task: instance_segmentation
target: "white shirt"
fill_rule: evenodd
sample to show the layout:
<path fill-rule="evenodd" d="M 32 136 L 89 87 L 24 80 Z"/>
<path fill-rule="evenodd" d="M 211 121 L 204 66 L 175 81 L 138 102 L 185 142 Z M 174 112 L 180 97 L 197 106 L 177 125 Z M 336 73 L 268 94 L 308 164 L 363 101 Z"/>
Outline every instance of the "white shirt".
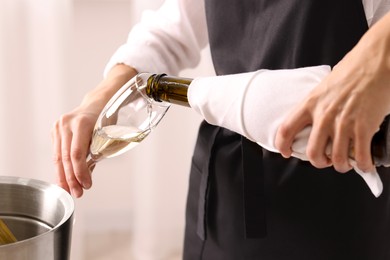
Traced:
<path fill-rule="evenodd" d="M 203 116 L 208 123 L 224 127 L 245 136 L 266 149 L 275 152 L 274 141 L 278 127 L 292 107 L 330 72 L 330 66 L 319 66 L 289 70 L 260 70 L 254 72 L 223 76 L 197 78 L 191 83 L 188 94 L 189 103 L 193 109 Z M 135 68 L 139 72 L 165 73 L 173 75 L 178 73 L 183 68 L 194 66 L 199 62 L 201 49 L 207 45 L 208 41 L 204 4 L 202 0 L 167 0 L 159 10 L 145 12 L 141 22 L 135 26 L 129 35 L 128 41 L 117 50 L 106 67 L 105 74 L 113 66 L 118 63 L 123 63 Z M 363 0 L 367 22 L 370 27 L 390 10 L 390 0 Z M 375 196 L 379 196 L 384 189 L 380 178 L 376 171 L 365 173 L 355 167 L 356 172 L 363 178 Z M 308 127 L 298 134 L 292 148 L 294 156 L 306 161 L 306 147 L 311 128 Z"/>
<path fill-rule="evenodd" d="M 121 63 L 134 67 L 138 72 L 166 73 L 172 75 L 176 75 L 182 69 L 196 66 L 200 59 L 200 52 L 208 43 L 207 27 L 206 22 L 204 0 L 166 0 L 159 10 L 154 11 L 150 10 L 144 12 L 141 20 L 137 25 L 133 27 L 128 37 L 127 42 L 118 49 L 111 58 L 105 69 L 104 75 L 116 64 Z M 362 0 L 368 25 L 371 26 L 390 10 L 390 0 Z"/>

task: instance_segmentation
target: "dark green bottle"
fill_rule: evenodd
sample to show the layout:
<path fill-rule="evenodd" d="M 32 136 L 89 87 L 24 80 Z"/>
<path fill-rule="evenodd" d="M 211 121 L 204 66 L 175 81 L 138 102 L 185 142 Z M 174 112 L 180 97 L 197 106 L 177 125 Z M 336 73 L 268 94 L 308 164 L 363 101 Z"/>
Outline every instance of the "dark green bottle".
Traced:
<path fill-rule="evenodd" d="M 192 79 L 188 78 L 168 76 L 165 74 L 151 74 L 147 80 L 146 93 L 149 97 L 159 102 L 163 101 L 189 107 L 188 99 L 187 96 L 188 88 L 192 81 Z M 379 130 L 373 137 L 371 145 L 371 153 L 375 166 L 383 166 L 390 167 L 390 115 L 385 118 L 385 119 L 381 125 Z M 353 156 L 353 150 L 352 152 L 352 158 Z"/>
<path fill-rule="evenodd" d="M 166 74 L 153 74 L 147 79 L 146 93 L 148 96 L 156 101 L 161 102 L 163 101 L 171 103 L 189 107 L 188 99 L 187 96 L 188 88 L 192 80 L 188 78 L 167 76 Z"/>

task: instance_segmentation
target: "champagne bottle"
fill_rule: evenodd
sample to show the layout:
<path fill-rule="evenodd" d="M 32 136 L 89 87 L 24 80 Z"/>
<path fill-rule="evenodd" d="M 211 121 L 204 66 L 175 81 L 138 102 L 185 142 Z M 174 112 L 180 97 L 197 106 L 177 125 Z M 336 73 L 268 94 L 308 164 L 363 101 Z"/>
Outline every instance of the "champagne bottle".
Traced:
<path fill-rule="evenodd" d="M 190 106 L 188 102 L 187 94 L 188 88 L 193 79 L 188 78 L 167 76 L 166 74 L 153 74 L 147 79 L 146 93 L 148 96 L 156 101 L 160 102 L 164 101 L 170 103 L 188 107 Z"/>
<path fill-rule="evenodd" d="M 148 97 L 158 102 L 166 102 L 189 107 L 187 95 L 188 88 L 192 81 L 192 79 L 188 78 L 168 76 L 165 74 L 149 74 L 146 83 L 145 91 Z M 390 167 L 390 115 L 385 118 L 385 119 L 381 125 L 379 130 L 373 137 L 371 145 L 371 151 L 373 162 L 376 166 L 381 166 Z M 351 151 L 351 157 L 353 157 L 353 151 Z"/>

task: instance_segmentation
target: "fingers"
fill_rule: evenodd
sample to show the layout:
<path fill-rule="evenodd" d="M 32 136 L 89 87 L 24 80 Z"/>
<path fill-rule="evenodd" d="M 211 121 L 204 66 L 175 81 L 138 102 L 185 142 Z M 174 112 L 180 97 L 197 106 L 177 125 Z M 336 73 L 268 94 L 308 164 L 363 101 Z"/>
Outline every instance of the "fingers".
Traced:
<path fill-rule="evenodd" d="M 54 125 L 52 131 L 53 157 L 58 185 L 65 189 L 77 198 L 83 196 L 83 190 L 91 188 L 92 182 L 90 172 L 87 166 L 86 159 L 89 149 L 89 142 L 91 135 L 92 123 L 93 119 L 86 116 L 80 116 L 76 113 L 74 114 L 70 113 L 62 116 Z"/>
<path fill-rule="evenodd" d="M 71 150 L 72 136 L 72 132 L 67 129 L 61 129 L 61 156 L 63 167 L 63 169 L 65 173 L 67 183 L 70 189 L 71 194 L 77 198 L 81 197 L 83 194 L 83 188 L 81 183 L 76 178 L 72 162 L 72 157 L 73 153 Z"/>
<path fill-rule="evenodd" d="M 84 138 L 91 133 L 85 131 L 85 128 L 81 128 L 74 133 L 71 146 L 72 148 L 71 156 L 72 160 L 73 170 L 75 176 L 77 180 L 81 185 L 85 189 L 89 189 L 92 185 L 92 181 L 91 177 L 90 170 L 87 165 L 86 160 L 89 150 L 89 142 L 90 138 Z"/>
<path fill-rule="evenodd" d="M 349 128 L 342 123 L 341 126 L 336 126 L 337 131 L 334 132 L 334 137 L 332 142 L 331 159 L 334 169 L 340 173 L 344 173 L 352 169 L 351 165 L 350 165 L 349 161 L 351 154 L 351 150 L 353 146 L 351 134 L 348 133 Z"/>
<path fill-rule="evenodd" d="M 372 170 L 374 166 L 371 153 L 371 142 L 372 138 L 365 131 L 365 133 L 360 130 L 356 135 L 356 137 L 354 143 L 354 157 L 357 163 L 357 167 L 364 172 L 368 172 Z"/>
<path fill-rule="evenodd" d="M 369 119 L 364 119 L 362 115 L 355 116 L 352 112 L 345 116 L 340 116 L 334 131 L 334 136 L 332 152 L 332 162 L 335 169 L 340 172 L 346 172 L 352 169 L 350 162 L 351 157 L 356 161 L 356 165 L 361 171 L 367 172 L 373 169 L 374 167 L 371 154 L 371 142 L 375 127 L 375 123 L 368 123 Z"/>
<path fill-rule="evenodd" d="M 53 161 L 57 175 L 57 181 L 58 185 L 67 191 L 70 192 L 70 190 L 66 180 L 65 172 L 63 168 L 62 160 L 61 155 L 61 141 L 59 131 L 58 124 L 56 123 L 53 128 L 51 133 L 53 148 Z"/>
<path fill-rule="evenodd" d="M 296 136 L 307 126 L 312 126 L 312 130 L 309 137 L 306 149 L 306 156 L 313 166 L 320 168 L 328 167 L 332 164 L 327 152 L 327 147 L 329 139 L 329 132 L 328 128 L 322 126 L 327 126 L 326 123 L 313 124 L 313 117 L 309 109 L 307 103 L 302 103 L 304 104 L 291 113 L 280 126 L 277 132 L 275 140 L 275 146 L 286 159 L 291 156 L 292 152 L 291 148 Z"/>
<path fill-rule="evenodd" d="M 311 131 L 308 140 L 306 150 L 306 155 L 311 164 L 317 168 L 323 168 L 333 166 L 339 173 L 344 173 L 352 169 L 349 159 L 353 158 L 357 162 L 357 166 L 360 170 L 368 172 L 374 168 L 371 155 L 371 131 L 363 126 L 359 126 L 360 121 L 354 120 L 350 120 L 345 117 L 341 119 L 337 120 L 338 116 L 329 116 L 325 115 L 312 120 L 308 112 L 302 112 L 302 109 L 298 109 L 291 114 L 279 127 L 275 140 L 275 146 L 285 158 L 291 156 L 291 148 L 295 137 L 306 125 L 311 125 Z"/>
<path fill-rule="evenodd" d="M 306 126 L 311 123 L 311 117 L 305 112 L 301 110 L 296 110 L 299 112 L 295 112 L 289 116 L 287 118 L 280 126 L 277 131 L 275 139 L 275 146 L 277 150 L 281 153 L 283 157 L 287 158 L 291 156 L 292 152 L 291 148 L 294 141 L 296 135 Z"/>
<path fill-rule="evenodd" d="M 313 123 L 311 134 L 310 134 L 306 151 L 306 154 L 311 164 L 317 168 L 323 168 L 328 167 L 332 165 L 332 160 L 331 160 L 328 147 L 331 146 L 331 137 L 330 129 L 328 125 L 324 123 L 317 125 Z"/>

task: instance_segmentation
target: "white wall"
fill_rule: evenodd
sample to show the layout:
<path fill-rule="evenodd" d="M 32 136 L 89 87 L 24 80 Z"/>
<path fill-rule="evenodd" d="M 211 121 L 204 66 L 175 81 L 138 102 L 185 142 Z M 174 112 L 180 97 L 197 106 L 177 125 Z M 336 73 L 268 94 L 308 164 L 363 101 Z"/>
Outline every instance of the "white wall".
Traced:
<path fill-rule="evenodd" d="M 1 120 L 0 134 L 2 138 L 0 149 L 0 175 L 15 175 L 23 177 L 31 176 L 53 180 L 51 164 L 51 157 L 50 129 L 63 101 L 61 95 L 63 89 L 66 85 L 66 65 L 71 7 L 68 0 L 49 1 L 45 0 L 27 1 L 2 0 L 0 11 L 0 112 Z"/>
<path fill-rule="evenodd" d="M 190 162 L 200 118 L 190 109 L 173 106 L 158 128 L 139 146 L 120 157 L 101 162 L 94 172 L 94 187 L 80 203 L 85 213 L 82 220 L 88 232 L 100 229 L 131 229 L 134 235 L 133 244 L 133 253 L 135 258 L 144 260 L 171 259 L 170 255 L 181 251 L 184 227 L 184 211 Z M 128 2 L 124 1 L 75 1 L 74 11 L 75 17 L 75 49 L 71 52 L 77 54 L 72 67 L 75 74 L 70 77 L 78 80 L 72 86 L 83 94 L 81 90 L 97 83 L 100 78 L 103 66 L 112 53 L 125 39 L 132 24 L 139 19 L 142 11 L 146 8 L 157 8 L 162 2 L 161 0 L 137 1 Z M 213 73 L 206 49 L 203 64 L 194 70 L 185 70 L 182 75 L 192 77 L 199 75 L 209 75 Z"/>
<path fill-rule="evenodd" d="M 42 179 L 54 183 L 54 169 L 52 162 L 50 131 L 52 124 L 59 116 L 78 105 L 86 91 L 95 86 L 101 79 L 104 66 L 112 53 L 125 40 L 130 29 L 145 8 L 157 8 L 163 0 L 17 0 L 2 0 L 0 11 L 0 115 L 3 120 L 0 132 L 3 138 L 0 148 L 0 175 L 11 175 Z M 159 126 L 141 145 L 121 156 L 100 162 L 94 172 L 94 186 L 83 198 L 76 201 L 76 220 L 74 228 L 72 251 L 72 260 L 83 260 L 85 244 L 84 238 L 87 233 L 102 232 L 110 232 L 114 230 L 128 230 L 134 233 L 133 252 L 135 259 L 166 260 L 172 253 L 181 252 L 184 226 L 184 211 L 190 162 L 200 118 L 188 108 L 172 107 L 166 117 Z M 181 74 L 190 77 L 213 74 L 207 49 L 202 64 L 194 70 L 186 70 Z"/>

